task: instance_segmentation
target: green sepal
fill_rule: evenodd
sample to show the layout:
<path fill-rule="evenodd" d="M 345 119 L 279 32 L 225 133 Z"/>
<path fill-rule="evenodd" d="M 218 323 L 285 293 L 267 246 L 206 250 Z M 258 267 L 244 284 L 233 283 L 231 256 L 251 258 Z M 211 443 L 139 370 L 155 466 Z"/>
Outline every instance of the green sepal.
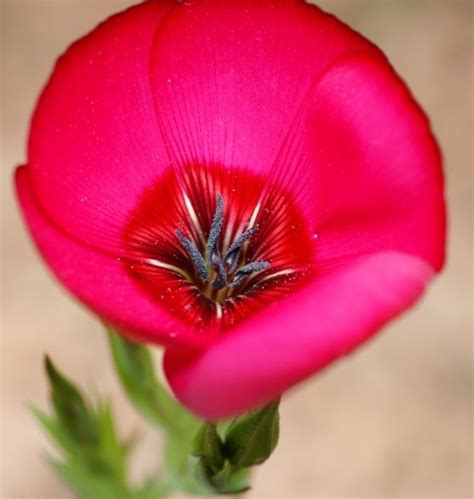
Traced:
<path fill-rule="evenodd" d="M 223 443 L 217 431 L 217 425 L 214 423 L 204 423 L 197 433 L 193 441 L 192 454 L 197 457 L 201 458 L 204 463 L 212 473 L 216 473 L 223 468 L 225 460 L 223 453 Z"/>
<path fill-rule="evenodd" d="M 195 490 L 194 493 L 207 494 L 233 495 L 243 493 L 251 488 L 248 482 L 248 478 L 250 474 L 249 468 L 235 470 L 228 461 L 224 461 L 223 467 L 218 472 L 213 472 L 202 458 L 194 458 L 193 469 L 193 473 L 198 483 L 201 483 L 200 490 Z"/>
<path fill-rule="evenodd" d="M 278 443 L 279 433 L 279 400 L 259 410 L 254 411 L 238 417 L 232 422 L 226 432 L 224 446 L 224 453 L 232 466 L 237 469 L 245 468 L 263 463 L 272 453 Z"/>
<path fill-rule="evenodd" d="M 220 494 L 231 495 L 241 494 L 247 491 L 251 488 L 248 482 L 250 472 L 248 468 L 243 468 L 239 470 L 235 470 L 230 463 L 226 460 L 224 467 L 212 477 L 211 482 L 216 491 Z"/>
<path fill-rule="evenodd" d="M 213 489 L 214 493 L 232 495 L 242 493 L 250 489 L 248 479 L 250 472 L 250 467 L 263 463 L 271 454 L 277 445 L 279 432 L 279 400 L 260 410 L 251 412 L 238 417 L 232 421 L 218 423 L 208 422 L 202 425 L 194 438 L 192 452 L 198 459 L 195 463 L 194 474 L 200 482 Z"/>

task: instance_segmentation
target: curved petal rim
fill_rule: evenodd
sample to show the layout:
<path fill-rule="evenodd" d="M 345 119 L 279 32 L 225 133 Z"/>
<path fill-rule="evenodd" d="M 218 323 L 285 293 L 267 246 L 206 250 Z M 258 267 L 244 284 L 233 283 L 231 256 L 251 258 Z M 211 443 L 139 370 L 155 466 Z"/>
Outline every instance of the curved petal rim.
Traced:
<path fill-rule="evenodd" d="M 396 252 L 383 252 L 360 257 L 324 275 L 307 288 L 289 298 L 278 307 L 271 308 L 233 334 L 227 336 L 196 357 L 175 349 L 168 349 L 164 361 L 165 373 L 174 392 L 180 401 L 192 410 L 204 417 L 217 419 L 234 415 L 267 402 L 337 358 L 347 354 L 371 336 L 376 330 L 416 301 L 434 274 L 434 270 L 424 261 L 416 257 Z"/>

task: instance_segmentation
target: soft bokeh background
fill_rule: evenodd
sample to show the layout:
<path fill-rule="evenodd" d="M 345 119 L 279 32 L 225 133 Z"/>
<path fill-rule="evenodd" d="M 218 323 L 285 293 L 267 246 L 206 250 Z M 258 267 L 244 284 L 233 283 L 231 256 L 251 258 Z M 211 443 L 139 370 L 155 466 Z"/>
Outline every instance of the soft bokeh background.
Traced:
<path fill-rule="evenodd" d="M 288 394 L 282 406 L 282 440 L 274 456 L 258 471 L 251 497 L 472 497 L 472 459 L 472 274 L 472 170 L 473 14 L 471 1 L 443 0 L 325 0 L 319 4 L 365 34 L 383 48 L 430 115 L 445 154 L 450 218 L 449 261 L 446 269 L 417 308 L 388 327 L 382 335 L 365 348 Z M 130 0 L 1 0 L 2 12 L 2 217 L 3 269 L 2 304 L 2 498 L 68 498 L 72 496 L 47 467 L 43 457 L 49 445 L 27 412 L 29 402 L 46 408 L 47 391 L 41 363 L 45 351 L 84 386 L 112 396 L 123 434 L 144 427 L 121 393 L 112 370 L 101 325 L 63 292 L 48 274 L 33 249 L 18 214 L 11 186 L 13 166 L 25 160 L 25 146 L 29 118 L 37 95 L 52 68 L 54 60 L 72 40 L 85 33 L 106 16 L 131 4 Z M 144 434 L 137 457 L 136 476 L 157 465 L 157 435 L 149 431 Z"/>

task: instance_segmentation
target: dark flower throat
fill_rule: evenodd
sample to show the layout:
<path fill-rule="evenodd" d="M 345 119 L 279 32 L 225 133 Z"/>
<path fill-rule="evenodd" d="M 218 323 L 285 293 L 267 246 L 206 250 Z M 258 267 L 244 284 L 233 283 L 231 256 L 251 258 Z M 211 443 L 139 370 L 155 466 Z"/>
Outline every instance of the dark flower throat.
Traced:
<path fill-rule="evenodd" d="M 179 241 L 189 255 L 201 282 L 201 289 L 206 296 L 222 304 L 232 294 L 235 289 L 244 284 L 248 277 L 253 274 L 266 270 L 270 267 L 269 262 L 261 260 L 245 263 L 245 247 L 247 242 L 258 229 L 258 225 L 251 226 L 237 237 L 231 245 L 223 252 L 219 247 L 219 237 L 222 231 L 224 219 L 224 197 L 219 193 L 216 198 L 216 208 L 214 213 L 204 256 L 201 253 L 192 239 L 188 238 L 178 229 L 176 233 Z"/>

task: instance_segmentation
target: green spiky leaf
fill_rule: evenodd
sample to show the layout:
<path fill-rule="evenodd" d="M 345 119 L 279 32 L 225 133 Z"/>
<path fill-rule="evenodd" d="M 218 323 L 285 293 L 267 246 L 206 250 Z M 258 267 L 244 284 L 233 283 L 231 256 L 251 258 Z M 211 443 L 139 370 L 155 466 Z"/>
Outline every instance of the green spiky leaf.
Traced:
<path fill-rule="evenodd" d="M 90 411 L 85 402 L 80 392 L 73 383 L 64 376 L 54 365 L 50 358 L 46 355 L 45 360 L 45 369 L 49 379 L 50 385 L 50 396 L 58 418 L 63 428 L 67 430 L 72 438 L 81 446 L 93 446 L 97 444 L 98 440 L 98 429 L 95 421 L 91 416 Z"/>

